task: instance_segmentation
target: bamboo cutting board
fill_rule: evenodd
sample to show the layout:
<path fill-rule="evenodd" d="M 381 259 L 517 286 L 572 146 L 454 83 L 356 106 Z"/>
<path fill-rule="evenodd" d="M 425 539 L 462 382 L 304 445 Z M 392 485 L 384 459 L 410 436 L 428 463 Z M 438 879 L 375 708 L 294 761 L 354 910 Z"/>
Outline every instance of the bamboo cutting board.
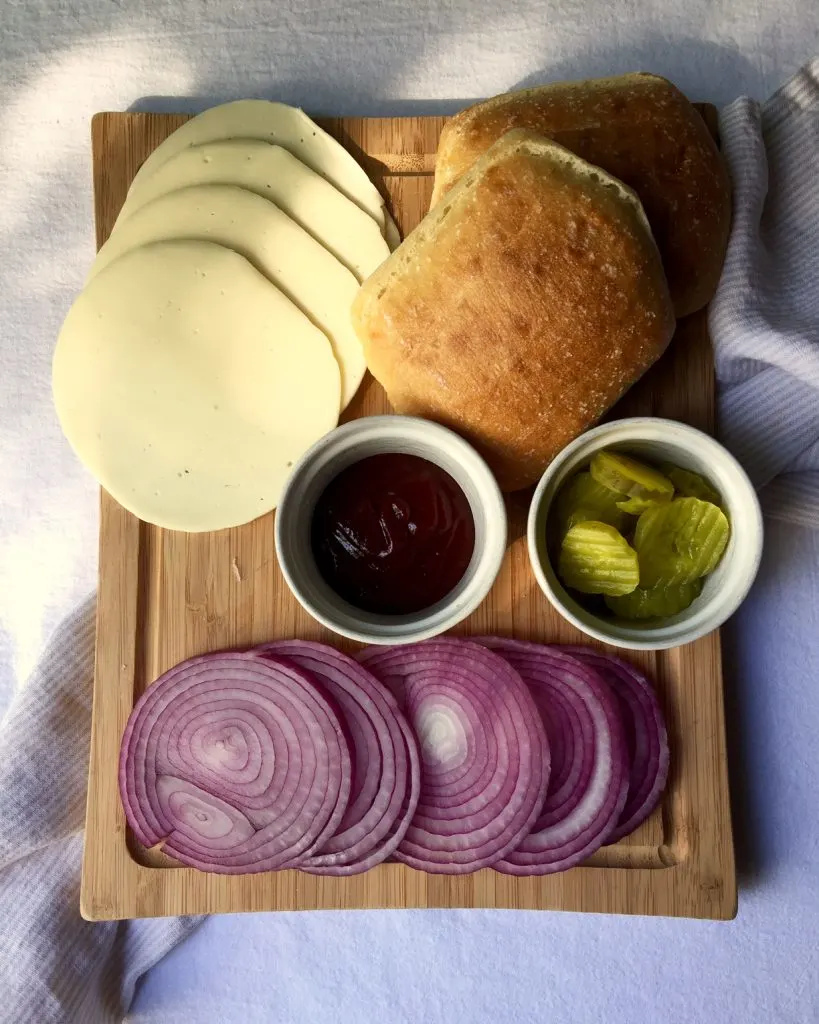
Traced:
<path fill-rule="evenodd" d="M 129 833 L 118 796 L 117 767 L 120 738 L 135 700 L 159 674 L 184 658 L 212 650 L 289 637 L 318 639 L 354 650 L 311 619 L 292 598 L 276 562 L 272 513 L 242 528 L 192 535 L 161 530 L 141 522 L 101 493 L 100 564 L 93 719 L 81 909 L 89 920 L 184 914 L 328 908 L 485 907 L 673 915 L 725 919 L 736 914 L 736 885 L 727 782 L 720 646 L 717 633 L 679 650 L 631 655 L 656 682 L 667 714 L 672 761 L 669 782 L 661 807 L 636 833 L 567 873 L 525 879 L 484 870 L 468 876 L 426 875 L 401 865 L 385 865 L 353 878 L 325 878 L 289 871 L 237 877 L 200 873 L 140 847 Z M 443 117 L 336 119 L 321 122 L 360 160 L 385 195 L 404 235 L 425 214 L 431 193 L 434 158 Z M 538 641 L 585 642 L 584 638 L 552 609 L 538 588 L 527 560 L 525 525 L 529 491 L 509 497 L 510 545 L 501 572 L 487 601 L 456 631 L 462 634 L 504 633 Z M 668 354 L 615 410 L 615 415 L 654 414 L 682 420 L 710 432 L 714 425 L 714 380 L 704 311 L 681 323 Z M 95 116 L 92 127 L 97 243 L 107 238 L 133 175 L 152 149 L 185 120 L 185 116 L 105 113 Z M 368 377 L 344 419 L 390 411 L 382 389 Z M 713 125 L 713 108 L 703 112 Z"/>

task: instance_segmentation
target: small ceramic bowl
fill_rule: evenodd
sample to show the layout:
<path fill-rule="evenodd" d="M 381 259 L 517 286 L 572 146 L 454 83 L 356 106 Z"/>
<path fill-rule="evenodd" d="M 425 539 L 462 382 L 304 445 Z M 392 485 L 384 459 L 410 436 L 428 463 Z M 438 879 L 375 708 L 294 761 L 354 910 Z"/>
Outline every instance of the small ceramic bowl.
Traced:
<path fill-rule="evenodd" d="M 277 556 L 284 576 L 296 599 L 314 618 L 338 634 L 366 643 L 386 645 L 418 641 L 442 633 L 469 615 L 489 592 L 500 568 L 506 547 L 507 525 L 505 506 L 498 486 L 486 463 L 471 446 L 452 431 L 426 420 L 406 416 L 388 415 L 358 419 L 332 431 L 315 444 L 294 467 L 279 503 L 275 523 Z M 323 579 L 313 557 L 310 537 L 312 517 L 317 500 L 331 480 L 346 467 L 365 458 L 382 453 L 410 453 L 437 464 L 457 482 L 469 501 L 476 531 L 473 556 L 460 583 L 438 603 L 409 615 L 381 615 L 360 610 L 340 597 Z"/>
<path fill-rule="evenodd" d="M 722 445 L 697 429 L 675 421 L 649 417 L 618 420 L 590 430 L 565 447 L 544 473 L 533 496 L 528 521 L 528 549 L 535 577 L 551 604 L 568 620 L 590 637 L 618 647 L 660 650 L 685 644 L 704 636 L 724 623 L 736 610 L 749 591 L 759 567 L 763 541 L 762 515 L 755 490 L 740 464 Z M 618 450 L 656 462 L 666 461 L 704 476 L 720 494 L 731 525 L 731 536 L 725 552 L 715 571 L 705 579 L 702 592 L 689 608 L 658 623 L 645 624 L 600 617 L 586 610 L 564 589 L 551 563 L 547 549 L 547 523 L 552 502 L 566 479 L 588 464 L 592 456 L 601 449 Z"/>

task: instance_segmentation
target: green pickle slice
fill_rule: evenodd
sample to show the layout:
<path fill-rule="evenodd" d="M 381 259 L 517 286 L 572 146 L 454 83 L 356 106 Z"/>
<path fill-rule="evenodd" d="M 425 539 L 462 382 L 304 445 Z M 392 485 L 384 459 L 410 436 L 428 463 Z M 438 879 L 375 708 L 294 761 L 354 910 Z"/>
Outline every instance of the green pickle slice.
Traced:
<path fill-rule="evenodd" d="M 629 594 L 640 582 L 640 570 L 637 553 L 613 526 L 599 521 L 583 521 L 572 526 L 563 538 L 558 561 L 558 574 L 565 585 L 582 593 L 615 596 Z"/>
<path fill-rule="evenodd" d="M 631 497 L 616 503 L 618 509 L 630 515 L 638 516 L 649 509 L 657 507 L 661 504 L 665 503 L 670 499 L 670 495 L 663 500 L 653 498 Z"/>
<path fill-rule="evenodd" d="M 702 579 L 696 579 L 688 583 L 678 584 L 667 584 L 662 581 L 650 588 L 638 587 L 629 594 L 618 596 L 607 596 L 604 600 L 610 611 L 620 618 L 631 620 L 640 620 L 670 617 L 689 607 L 702 590 Z"/>
<path fill-rule="evenodd" d="M 588 471 L 577 473 L 561 490 L 556 505 L 556 514 L 561 533 L 580 522 L 587 521 L 596 521 L 606 523 L 621 531 L 625 528 L 627 521 L 626 516 L 617 505 L 618 499 L 623 497 L 596 482 Z"/>
<path fill-rule="evenodd" d="M 677 585 L 689 584 L 713 571 L 722 556 L 730 536 L 730 526 L 722 510 L 712 503 L 691 497 L 682 497 L 644 512 L 639 518 L 634 537 L 634 545 L 639 557 L 641 588 L 651 588 L 661 582 Z"/>
<path fill-rule="evenodd" d="M 600 451 L 592 457 L 590 465 L 591 477 L 600 484 L 631 498 L 653 499 L 657 501 L 670 501 L 674 492 L 674 486 L 669 479 L 657 470 L 629 457 L 616 452 Z"/>
<path fill-rule="evenodd" d="M 557 572 L 565 586 L 587 595 L 598 595 L 594 600 L 623 620 L 666 619 L 688 608 L 702 591 L 703 579 L 717 567 L 730 537 L 730 524 L 721 507 L 721 496 L 701 474 L 662 462 L 661 471 L 619 452 L 601 451 L 592 457 L 588 470 L 577 473 L 560 490 L 555 505 L 554 538 L 563 537 L 557 560 Z"/>
<path fill-rule="evenodd" d="M 691 471 L 667 463 L 662 465 L 663 471 L 673 484 L 678 495 L 682 497 L 694 497 L 721 507 L 722 503 L 721 496 L 708 482 L 704 477 Z"/>

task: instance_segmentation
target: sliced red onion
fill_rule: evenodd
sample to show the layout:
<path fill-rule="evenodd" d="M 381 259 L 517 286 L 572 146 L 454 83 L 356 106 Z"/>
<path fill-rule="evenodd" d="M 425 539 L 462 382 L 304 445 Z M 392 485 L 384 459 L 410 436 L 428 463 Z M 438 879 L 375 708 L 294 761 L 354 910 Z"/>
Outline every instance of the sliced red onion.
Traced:
<path fill-rule="evenodd" d="M 310 675 L 334 700 L 351 741 L 353 760 L 350 800 L 336 831 L 312 855 L 302 858 L 297 865 L 300 869 L 317 874 L 347 875 L 364 871 L 389 857 L 402 840 L 417 806 L 419 790 L 419 756 L 417 743 L 392 693 L 370 672 L 356 661 L 331 647 L 315 642 L 291 640 L 267 644 L 255 649 L 260 656 L 273 656 L 292 663 Z"/>
<path fill-rule="evenodd" d="M 276 658 L 261 658 L 250 652 L 226 652 L 189 659 L 170 670 L 145 691 L 130 716 L 121 746 L 119 782 L 126 817 L 137 839 L 148 848 L 163 843 L 163 850 L 183 863 L 209 872 L 234 873 L 265 871 L 287 865 L 326 840 L 335 831 L 346 809 L 351 783 L 350 752 L 339 721 L 330 703 L 304 672 Z"/>
<path fill-rule="evenodd" d="M 666 783 L 669 769 L 669 749 L 666 728 L 661 708 L 654 688 L 644 675 L 629 663 L 616 656 L 580 646 L 564 646 L 560 648 L 595 669 L 609 684 L 619 703 L 625 731 L 626 744 L 630 761 L 629 787 L 626 802 L 617 825 L 605 841 L 612 844 L 636 829 L 652 812 L 658 804 Z"/>
<path fill-rule="evenodd" d="M 238 809 L 188 782 L 168 775 L 157 777 L 156 793 L 159 806 L 165 815 L 177 821 L 179 830 L 194 840 L 201 838 L 218 840 L 229 836 L 232 845 L 252 838 L 256 830 L 246 816 Z"/>
<path fill-rule="evenodd" d="M 470 872 L 492 864 L 509 853 L 528 834 L 541 809 L 549 777 L 549 752 L 545 730 L 531 695 L 517 672 L 503 659 L 476 644 L 450 637 L 405 646 L 370 648 L 361 653 L 358 658 L 391 689 L 413 727 L 421 745 L 421 789 L 418 807 L 405 836 L 393 857 L 420 870 L 451 874 Z"/>
<path fill-rule="evenodd" d="M 545 726 L 553 756 L 552 780 L 541 814 L 529 835 L 502 860 L 494 865 L 497 870 L 516 875 L 543 874 L 564 870 L 581 862 L 603 844 L 620 816 L 627 795 L 629 764 L 622 722 L 615 698 L 595 671 L 565 652 L 542 645 L 504 638 L 479 638 L 478 642 L 503 656 L 520 674 L 533 693 Z M 557 753 L 563 756 L 562 764 L 557 762 Z"/>

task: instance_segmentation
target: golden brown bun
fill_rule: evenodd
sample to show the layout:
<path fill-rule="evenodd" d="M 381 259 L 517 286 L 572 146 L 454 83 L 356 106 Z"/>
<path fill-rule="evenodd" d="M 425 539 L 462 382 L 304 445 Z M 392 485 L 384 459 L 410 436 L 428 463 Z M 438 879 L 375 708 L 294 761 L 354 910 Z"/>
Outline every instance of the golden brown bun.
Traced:
<path fill-rule="evenodd" d="M 638 193 L 644 207 L 663 259 L 677 317 L 699 310 L 713 298 L 722 268 L 729 232 L 731 211 L 729 179 L 719 151 L 699 113 L 675 86 L 659 76 L 641 73 L 581 82 L 556 83 L 496 97 L 462 111 L 445 125 L 438 145 L 433 206 L 485 150 L 510 129 L 523 127 L 540 132 L 623 181 Z"/>
<path fill-rule="evenodd" d="M 397 412 L 423 416 L 451 426 L 476 445 L 489 462 L 504 490 L 516 490 L 534 482 L 559 449 L 597 420 L 663 353 L 674 329 L 674 315 L 659 255 L 637 196 L 619 182 L 534 132 L 511 131 L 489 150 L 364 284 L 353 305 L 353 320 L 372 374 L 381 382 Z"/>

